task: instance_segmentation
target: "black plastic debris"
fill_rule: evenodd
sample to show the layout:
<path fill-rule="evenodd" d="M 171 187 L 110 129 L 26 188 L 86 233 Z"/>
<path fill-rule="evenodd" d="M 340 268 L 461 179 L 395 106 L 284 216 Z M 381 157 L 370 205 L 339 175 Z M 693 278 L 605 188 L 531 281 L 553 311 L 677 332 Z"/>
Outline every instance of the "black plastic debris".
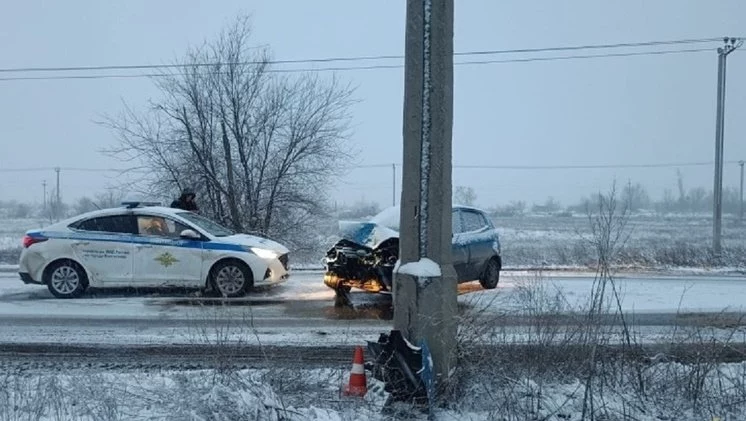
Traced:
<path fill-rule="evenodd" d="M 413 404 L 424 409 L 428 407 L 428 399 L 427 390 L 421 377 L 422 367 L 422 354 L 420 348 L 411 345 L 398 330 L 392 330 L 390 334 L 382 333 L 379 338 L 378 342 L 368 342 L 368 349 L 373 357 L 373 362 L 366 365 L 366 369 L 370 370 L 373 377 L 384 383 L 384 390 L 390 394 L 386 406 L 397 402 Z"/>

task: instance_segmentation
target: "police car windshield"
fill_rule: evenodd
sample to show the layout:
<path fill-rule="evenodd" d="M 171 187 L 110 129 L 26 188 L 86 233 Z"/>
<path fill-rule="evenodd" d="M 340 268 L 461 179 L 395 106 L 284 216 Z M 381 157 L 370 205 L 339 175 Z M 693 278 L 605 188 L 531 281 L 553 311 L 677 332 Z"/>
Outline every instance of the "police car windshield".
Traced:
<path fill-rule="evenodd" d="M 209 233 L 217 237 L 223 237 L 235 234 L 233 231 L 207 218 L 191 212 L 179 212 L 177 215 L 193 223 Z"/>

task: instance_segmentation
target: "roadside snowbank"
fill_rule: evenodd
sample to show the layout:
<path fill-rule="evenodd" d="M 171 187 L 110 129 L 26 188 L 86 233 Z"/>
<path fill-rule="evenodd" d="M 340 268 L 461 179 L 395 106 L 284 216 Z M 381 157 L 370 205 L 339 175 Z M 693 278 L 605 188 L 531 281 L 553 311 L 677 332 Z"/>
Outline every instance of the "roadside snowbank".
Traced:
<path fill-rule="evenodd" d="M 220 371 L 212 370 L 141 372 L 94 372 L 72 375 L 25 372 L 0 375 L 0 419 L 37 419 L 46 420 L 69 419 L 105 421 L 110 420 L 213 420 L 258 419 L 272 421 L 380 421 L 393 419 L 381 413 L 387 396 L 380 382 L 368 376 L 368 392 L 364 398 L 346 398 L 339 391 L 348 380 L 349 370 L 281 368 L 265 370 Z M 448 409 L 436 409 L 437 420 L 480 421 L 499 419 L 540 419 L 548 421 L 579 421 L 590 398 L 596 403 L 595 415 L 607 419 L 633 419 L 641 421 L 675 420 L 688 421 L 707 419 L 744 419 L 746 415 L 740 394 L 745 391 L 741 379 L 746 372 L 746 364 L 720 364 L 704 377 L 698 404 L 683 395 L 670 395 L 688 387 L 683 381 L 692 374 L 693 368 L 673 363 L 650 366 L 646 380 L 651 387 L 642 402 L 633 387 L 587 390 L 581 379 L 552 380 L 540 377 L 500 378 L 479 377 L 467 379 L 468 384 L 457 402 L 449 402 Z M 425 419 L 426 415 L 412 413 L 410 419 Z M 671 380 L 681 380 L 682 384 L 674 384 Z"/>

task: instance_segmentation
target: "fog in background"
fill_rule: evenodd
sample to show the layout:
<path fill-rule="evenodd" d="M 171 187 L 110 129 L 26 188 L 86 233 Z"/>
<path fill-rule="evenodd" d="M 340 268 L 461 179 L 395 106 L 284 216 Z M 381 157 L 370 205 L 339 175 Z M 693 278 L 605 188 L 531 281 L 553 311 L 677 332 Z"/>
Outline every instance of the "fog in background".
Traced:
<path fill-rule="evenodd" d="M 677 191 L 677 168 L 687 189 L 699 186 L 712 190 L 713 165 L 656 168 L 554 169 L 513 170 L 458 168 L 472 165 L 565 166 L 710 162 L 714 159 L 715 94 L 717 57 L 714 50 L 699 53 L 457 66 L 455 70 L 454 139 L 454 185 L 473 186 L 480 206 L 516 201 L 541 202 L 550 195 L 567 205 L 599 189 L 606 190 L 613 180 L 642 182 L 656 199 L 667 189 Z M 218 3 L 171 1 L 100 2 L 92 1 L 5 3 L 0 19 L 0 68 L 149 64 L 173 63 L 188 47 L 212 38 L 239 13 L 252 14 L 255 44 L 271 46 L 276 60 L 404 54 L 404 2 L 296 1 L 222 1 Z M 130 166 L 99 153 L 114 142 L 114 133 L 95 122 L 122 110 L 124 100 L 137 110 L 158 94 L 148 78 L 106 79 L 0 81 L 0 198 L 41 202 L 43 180 L 53 185 L 55 173 L 46 167 L 76 168 L 84 171 L 62 170 L 62 200 L 71 201 L 117 184 L 114 173 L 94 170 Z M 736 36 L 746 36 L 743 24 L 746 8 L 744 1 L 628 1 L 624 2 L 484 1 L 469 0 L 456 3 L 455 51 L 495 50 Z M 400 163 L 403 89 L 403 68 L 341 71 L 336 75 L 358 87 L 354 96 L 360 101 L 352 108 L 354 130 L 349 143 L 360 152 L 357 165 L 328 192 L 331 201 L 351 202 L 363 199 L 388 204 L 392 201 L 392 163 Z M 725 145 L 725 161 L 746 160 L 746 52 L 745 47 L 729 56 Z M 738 165 L 725 164 L 724 186 L 738 187 Z M 295 65 L 288 68 L 330 67 L 322 63 Z M 524 53 L 490 58 L 526 58 Z M 400 59 L 373 64 L 401 64 Z M 3 73 L 0 78 L 20 75 Z"/>

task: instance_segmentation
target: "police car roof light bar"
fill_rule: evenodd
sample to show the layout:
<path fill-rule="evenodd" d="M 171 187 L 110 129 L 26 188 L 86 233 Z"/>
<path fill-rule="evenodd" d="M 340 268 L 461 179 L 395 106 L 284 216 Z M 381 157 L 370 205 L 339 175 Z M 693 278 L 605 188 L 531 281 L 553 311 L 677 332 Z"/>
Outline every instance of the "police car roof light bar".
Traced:
<path fill-rule="evenodd" d="M 126 202 L 122 202 L 122 205 L 129 209 L 140 207 L 149 206 L 159 206 L 162 204 L 159 202 L 154 202 L 132 201 L 124 201 Z"/>

